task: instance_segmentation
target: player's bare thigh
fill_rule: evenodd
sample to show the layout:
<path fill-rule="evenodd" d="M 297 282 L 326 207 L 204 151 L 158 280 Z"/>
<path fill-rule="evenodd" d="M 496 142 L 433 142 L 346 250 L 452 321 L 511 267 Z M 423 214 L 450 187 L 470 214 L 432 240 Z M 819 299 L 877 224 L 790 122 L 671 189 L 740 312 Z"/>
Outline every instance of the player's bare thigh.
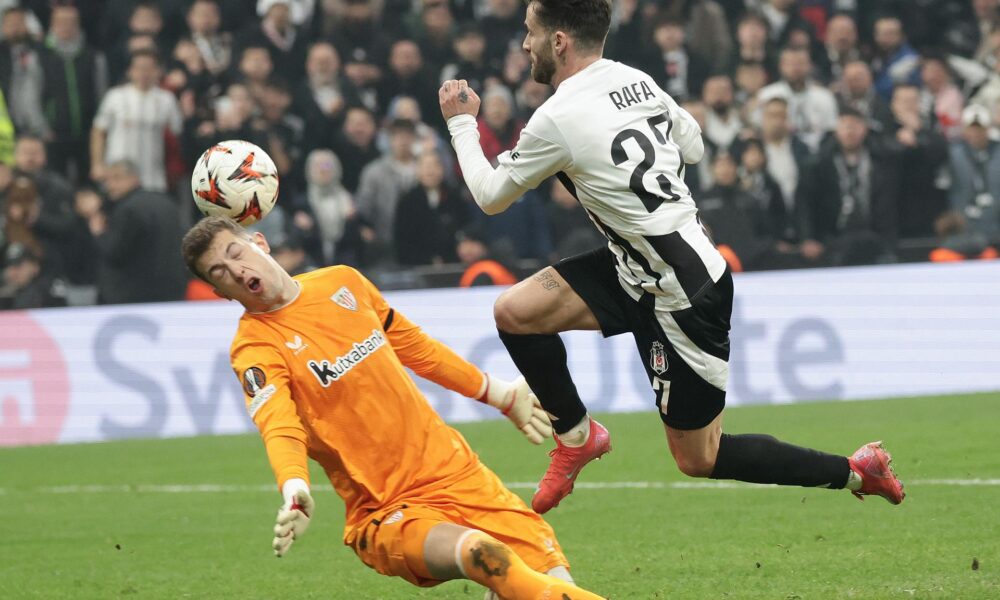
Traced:
<path fill-rule="evenodd" d="M 546 268 L 506 290 L 497 300 L 494 307 L 494 317 L 498 328 L 506 333 L 519 334 L 550 334 L 572 330 L 599 330 L 598 321 L 586 304 L 553 267 Z"/>

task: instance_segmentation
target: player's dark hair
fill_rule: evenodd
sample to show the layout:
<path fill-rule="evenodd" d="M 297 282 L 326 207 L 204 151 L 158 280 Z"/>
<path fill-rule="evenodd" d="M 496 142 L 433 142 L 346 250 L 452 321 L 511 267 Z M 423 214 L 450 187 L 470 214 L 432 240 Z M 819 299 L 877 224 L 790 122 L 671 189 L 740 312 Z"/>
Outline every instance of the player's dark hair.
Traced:
<path fill-rule="evenodd" d="M 611 14 L 611 3 L 607 0 L 527 0 L 527 4 L 535 6 L 535 14 L 542 27 L 549 31 L 561 30 L 571 35 L 581 49 L 594 49 L 602 47 L 610 28 Z"/>
<path fill-rule="evenodd" d="M 238 223 L 229 217 L 217 216 L 209 216 L 201 219 L 186 233 L 182 241 L 181 250 L 184 261 L 189 271 L 201 280 L 211 283 L 197 268 L 197 262 L 208 250 L 217 235 L 225 230 L 231 232 L 238 237 L 248 237 L 247 231 Z"/>

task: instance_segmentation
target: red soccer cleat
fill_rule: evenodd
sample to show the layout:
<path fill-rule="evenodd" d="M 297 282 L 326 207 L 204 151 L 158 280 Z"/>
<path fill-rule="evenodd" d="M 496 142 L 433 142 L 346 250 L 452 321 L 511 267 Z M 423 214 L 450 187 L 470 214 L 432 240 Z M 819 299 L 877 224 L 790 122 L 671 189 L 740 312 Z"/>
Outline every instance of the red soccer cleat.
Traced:
<path fill-rule="evenodd" d="M 904 487 L 902 483 L 897 477 L 892 466 L 892 457 L 885 449 L 881 440 L 864 445 L 849 458 L 850 468 L 861 477 L 862 483 L 861 489 L 851 493 L 861 500 L 866 495 L 879 495 L 895 505 L 900 504 L 905 497 Z"/>
<path fill-rule="evenodd" d="M 553 436 L 557 447 L 548 454 L 552 457 L 549 467 L 544 475 L 532 500 L 532 507 L 535 512 L 542 514 L 557 506 L 563 498 L 572 492 L 576 478 L 584 466 L 592 460 L 598 459 L 611 450 L 610 435 L 606 428 L 591 418 L 589 439 L 582 447 L 569 447 L 562 444 L 557 435 Z"/>

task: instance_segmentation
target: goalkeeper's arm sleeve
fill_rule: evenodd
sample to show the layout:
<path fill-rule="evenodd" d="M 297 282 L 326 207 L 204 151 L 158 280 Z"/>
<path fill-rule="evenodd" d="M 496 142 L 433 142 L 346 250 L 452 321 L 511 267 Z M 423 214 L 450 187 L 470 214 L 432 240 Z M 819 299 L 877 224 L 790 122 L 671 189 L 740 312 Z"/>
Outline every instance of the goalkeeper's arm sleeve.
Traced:
<path fill-rule="evenodd" d="M 479 207 L 488 215 L 494 215 L 504 211 L 528 190 L 515 182 L 505 169 L 494 169 L 485 156 L 479 142 L 479 135 L 475 118 L 470 115 L 459 115 L 449 119 L 448 126 L 465 182 Z"/>

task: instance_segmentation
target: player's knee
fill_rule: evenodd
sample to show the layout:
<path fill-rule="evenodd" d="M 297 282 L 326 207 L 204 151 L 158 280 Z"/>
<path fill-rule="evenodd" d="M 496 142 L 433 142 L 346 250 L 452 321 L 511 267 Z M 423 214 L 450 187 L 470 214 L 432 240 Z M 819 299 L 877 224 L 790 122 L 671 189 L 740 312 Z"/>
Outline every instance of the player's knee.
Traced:
<path fill-rule="evenodd" d="M 690 477 L 707 478 L 712 474 L 715 466 L 715 457 L 705 452 L 678 452 L 673 455 L 680 472 Z"/>
<path fill-rule="evenodd" d="M 531 323 L 530 314 L 523 308 L 523 303 L 518 300 L 516 292 L 511 288 L 504 292 L 496 301 L 494 305 L 494 317 L 497 328 L 505 333 L 518 334 L 524 334 L 533 333 L 530 329 Z"/>

